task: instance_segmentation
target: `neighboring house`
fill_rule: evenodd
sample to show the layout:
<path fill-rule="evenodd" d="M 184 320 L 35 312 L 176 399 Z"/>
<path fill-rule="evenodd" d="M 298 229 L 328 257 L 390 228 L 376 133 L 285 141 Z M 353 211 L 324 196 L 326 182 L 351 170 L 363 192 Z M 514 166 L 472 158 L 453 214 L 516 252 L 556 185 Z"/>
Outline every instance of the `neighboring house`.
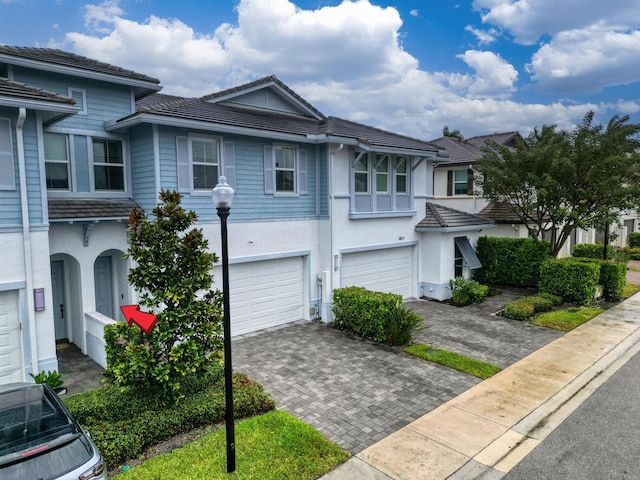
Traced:
<path fill-rule="evenodd" d="M 132 207 L 152 211 L 161 189 L 175 189 L 183 194 L 183 207 L 194 210 L 213 251 L 220 252 L 220 227 L 210 192 L 223 173 L 236 192 L 229 219 L 229 240 L 232 335 L 237 335 L 302 319 L 331 320 L 332 290 L 351 284 L 401 294 L 405 299 L 425 295 L 442 299 L 449 297 L 448 280 L 477 264 L 469 241 L 494 224 L 478 216 L 461 214 L 433 204 L 433 165 L 447 162 L 447 150 L 427 142 L 322 114 L 278 79 L 270 77 L 199 98 L 183 98 L 161 94 L 158 79 L 59 50 L 0 46 L 0 181 L 0 243 L 5 261 L 0 276 L 0 383 L 23 379 L 31 372 L 57 369 L 56 340 L 71 341 L 104 366 L 105 362 L 103 327 L 120 319 L 119 306 L 138 302 L 137 294 L 127 282 L 127 220 Z M 214 272 L 218 284 L 222 282 L 219 265 Z"/>

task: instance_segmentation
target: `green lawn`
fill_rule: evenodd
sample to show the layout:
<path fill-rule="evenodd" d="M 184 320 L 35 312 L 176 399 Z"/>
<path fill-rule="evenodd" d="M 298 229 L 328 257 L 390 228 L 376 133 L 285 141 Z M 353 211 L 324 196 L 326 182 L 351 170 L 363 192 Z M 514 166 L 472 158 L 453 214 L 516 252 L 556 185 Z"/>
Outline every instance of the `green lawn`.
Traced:
<path fill-rule="evenodd" d="M 499 372 L 500 368 L 485 362 L 479 361 L 468 357 L 444 350 L 437 349 L 429 345 L 423 344 L 417 344 L 405 347 L 403 351 L 419 357 L 475 376 L 482 379 L 486 379 Z"/>
<path fill-rule="evenodd" d="M 640 291 L 640 285 L 627 283 L 624 288 L 623 296 L 624 298 L 628 298 L 632 296 Z M 632 269 L 635 270 L 637 269 Z"/>
<path fill-rule="evenodd" d="M 313 480 L 333 469 L 350 457 L 349 453 L 329 441 L 318 432 L 301 421 L 282 411 L 274 411 L 238 422 L 235 429 L 236 459 L 236 471 L 231 474 L 226 474 L 226 447 L 225 428 L 220 429 L 168 454 L 157 456 L 119 475 L 117 479 L 153 480 L 234 479 L 277 480 L 288 478 L 299 480 Z"/>
<path fill-rule="evenodd" d="M 600 308 L 579 307 L 566 310 L 561 310 L 553 311 L 541 314 L 535 317 L 531 322 L 537 325 L 562 331 L 567 332 L 586 322 L 604 311 Z"/>

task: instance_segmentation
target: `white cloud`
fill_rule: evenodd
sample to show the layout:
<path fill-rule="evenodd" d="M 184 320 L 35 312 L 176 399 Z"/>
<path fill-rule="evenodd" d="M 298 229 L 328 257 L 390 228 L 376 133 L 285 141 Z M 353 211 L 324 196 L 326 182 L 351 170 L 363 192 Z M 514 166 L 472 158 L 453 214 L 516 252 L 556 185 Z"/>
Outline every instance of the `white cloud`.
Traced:
<path fill-rule="evenodd" d="M 640 21 L 640 9 L 638 5 L 638 0 L 615 0 L 611 3 L 600 0 L 473 0 L 473 7 L 482 12 L 482 20 L 486 23 L 496 25 L 510 32 L 518 43 L 533 44 L 545 34 L 552 36 L 564 31 L 585 28 L 597 23 L 618 29 L 636 28 Z"/>
<path fill-rule="evenodd" d="M 640 57 L 640 31 L 626 32 L 613 31 L 597 26 L 587 29 L 562 32 L 547 44 L 543 45 L 534 55 L 528 69 L 541 89 L 563 92 L 600 92 L 603 87 L 628 84 L 640 81 L 640 69 L 637 62 Z"/>
<path fill-rule="evenodd" d="M 498 97 L 507 96 L 515 91 L 514 84 L 518 77 L 518 73 L 514 67 L 503 59 L 497 54 L 487 51 L 467 50 L 464 54 L 458 55 L 464 62 L 476 71 L 475 78 L 468 91 L 470 97 L 476 97 L 489 96 Z"/>
<path fill-rule="evenodd" d="M 483 44 L 487 44 L 495 42 L 498 32 L 494 29 L 490 29 L 486 31 L 474 28 L 470 25 L 465 26 L 465 30 L 471 33 L 477 37 L 478 41 L 481 45 Z"/>
<path fill-rule="evenodd" d="M 525 135 L 532 126 L 550 123 L 571 127 L 590 109 L 604 111 L 613 107 L 609 105 L 555 103 L 551 105 L 518 103 L 510 98 L 519 75 L 514 67 L 496 53 L 470 50 L 459 56 L 476 73 L 428 72 L 420 69 L 417 59 L 403 49 L 400 39 L 402 20 L 396 8 L 371 5 L 370 0 L 344 1 L 338 5 L 309 10 L 300 9 L 288 0 L 241 0 L 237 6 L 237 23 L 220 24 L 213 32 L 199 33 L 178 18 L 160 18 L 153 15 L 139 22 L 128 19 L 116 0 L 86 8 L 86 23 L 89 33 L 68 33 L 66 39 L 74 52 L 160 78 L 167 94 L 195 96 L 213 92 L 273 73 L 326 114 L 338 116 L 425 139 L 440 137 L 444 124 L 459 130 L 466 136 L 499 131 L 521 130 Z M 543 69 L 531 63 L 536 75 L 542 75 Z M 494 0 L 496 6 L 505 2 Z"/>
<path fill-rule="evenodd" d="M 410 15 L 415 17 L 419 16 L 419 10 L 417 9 L 413 9 L 410 11 Z"/>

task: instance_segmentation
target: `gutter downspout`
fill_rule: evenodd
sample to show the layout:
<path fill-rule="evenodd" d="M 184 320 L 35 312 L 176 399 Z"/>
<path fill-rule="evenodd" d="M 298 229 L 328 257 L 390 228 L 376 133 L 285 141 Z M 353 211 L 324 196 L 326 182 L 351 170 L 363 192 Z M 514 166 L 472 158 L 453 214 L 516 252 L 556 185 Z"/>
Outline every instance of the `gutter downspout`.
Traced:
<path fill-rule="evenodd" d="M 24 258 L 27 308 L 26 317 L 29 330 L 29 337 L 32 373 L 36 374 L 39 373 L 36 329 L 35 322 L 35 313 L 33 294 L 33 278 L 31 246 L 30 229 L 25 160 L 23 127 L 26 119 L 26 108 L 20 107 L 16 125 L 16 138 L 18 158 L 19 178 L 21 208 Z"/>
<path fill-rule="evenodd" d="M 342 142 L 337 149 L 333 151 L 330 151 L 329 174 L 328 184 L 330 201 L 329 208 L 331 236 L 330 243 L 330 258 L 329 269 L 330 267 L 328 278 L 331 279 L 331 285 L 324 285 L 325 291 L 327 294 L 327 301 L 332 303 L 332 295 L 333 287 L 337 284 L 336 279 L 336 273 L 335 262 L 338 255 L 334 250 L 336 242 L 335 239 L 335 226 L 334 203 L 335 197 L 334 192 L 333 165 L 335 158 L 335 154 L 344 149 L 344 145 Z M 330 322 L 332 318 L 330 310 L 326 316 L 326 322 Z"/>

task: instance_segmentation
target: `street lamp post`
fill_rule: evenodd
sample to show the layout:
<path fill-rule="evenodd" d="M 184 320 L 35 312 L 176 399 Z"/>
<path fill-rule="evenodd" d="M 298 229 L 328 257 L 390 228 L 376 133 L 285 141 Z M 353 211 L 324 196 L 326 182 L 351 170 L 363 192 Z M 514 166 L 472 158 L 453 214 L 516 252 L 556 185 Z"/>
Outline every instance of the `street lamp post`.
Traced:
<path fill-rule="evenodd" d="M 212 191 L 212 199 L 221 222 L 222 259 L 223 277 L 223 298 L 224 358 L 225 393 L 225 413 L 226 441 L 227 473 L 235 471 L 236 465 L 233 399 L 231 346 L 229 283 L 227 228 L 227 220 L 234 195 L 234 190 L 228 185 L 224 176 L 220 176 L 217 184 Z"/>

